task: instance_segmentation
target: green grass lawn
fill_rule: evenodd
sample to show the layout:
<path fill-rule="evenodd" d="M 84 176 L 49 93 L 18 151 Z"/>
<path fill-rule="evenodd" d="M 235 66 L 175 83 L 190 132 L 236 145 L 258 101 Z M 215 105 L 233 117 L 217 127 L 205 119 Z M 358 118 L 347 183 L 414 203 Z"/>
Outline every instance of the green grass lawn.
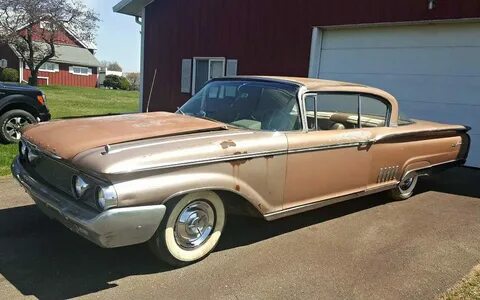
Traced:
<path fill-rule="evenodd" d="M 139 93 L 135 91 L 126 91 L 85 88 L 54 86 L 46 86 L 41 88 L 45 93 L 47 97 L 47 104 L 50 110 L 53 119 L 82 116 L 111 114 L 112 113 L 117 113 L 134 112 L 138 111 L 138 103 Z M 18 152 L 17 145 L 0 145 L 0 176 L 2 176 L 10 174 L 10 164 Z"/>

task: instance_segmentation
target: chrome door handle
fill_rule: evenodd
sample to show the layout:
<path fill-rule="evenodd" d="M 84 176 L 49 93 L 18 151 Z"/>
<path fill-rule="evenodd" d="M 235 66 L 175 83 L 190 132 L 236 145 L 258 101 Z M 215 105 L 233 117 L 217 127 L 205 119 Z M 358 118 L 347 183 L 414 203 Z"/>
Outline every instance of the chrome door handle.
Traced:
<path fill-rule="evenodd" d="M 375 140 L 374 139 L 370 139 L 366 141 L 359 142 L 359 147 L 363 148 L 368 147 L 375 143 Z"/>

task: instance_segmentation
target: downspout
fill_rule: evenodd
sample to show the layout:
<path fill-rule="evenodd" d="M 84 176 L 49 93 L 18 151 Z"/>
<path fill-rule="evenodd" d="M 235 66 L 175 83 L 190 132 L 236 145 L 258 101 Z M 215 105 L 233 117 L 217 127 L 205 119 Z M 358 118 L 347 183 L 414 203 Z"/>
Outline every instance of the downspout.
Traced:
<path fill-rule="evenodd" d="M 23 81 L 23 73 L 24 71 L 22 58 L 19 58 L 19 83 L 22 83 Z"/>
<path fill-rule="evenodd" d="M 141 47 L 140 68 L 140 88 L 139 107 L 139 112 L 143 112 L 144 89 L 144 58 L 145 36 L 145 11 L 146 11 L 145 7 L 143 7 L 142 12 L 142 17 L 136 16 L 135 18 L 135 22 L 140 25 L 141 25 Z"/>

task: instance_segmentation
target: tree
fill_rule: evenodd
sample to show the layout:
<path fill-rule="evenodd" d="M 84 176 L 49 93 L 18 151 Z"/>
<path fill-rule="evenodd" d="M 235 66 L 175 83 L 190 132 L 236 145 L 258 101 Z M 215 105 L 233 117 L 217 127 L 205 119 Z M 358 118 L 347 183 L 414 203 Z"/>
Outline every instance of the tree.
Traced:
<path fill-rule="evenodd" d="M 10 68 L 6 68 L 2 71 L 0 68 L 0 81 L 11 82 L 18 82 L 19 80 L 19 71 L 15 69 Z"/>
<path fill-rule="evenodd" d="M 122 67 L 116 62 L 111 62 L 113 63 L 109 63 L 109 65 L 107 67 L 108 70 L 122 72 Z"/>
<path fill-rule="evenodd" d="M 107 75 L 104 80 L 103 84 L 105 88 L 109 88 L 125 90 L 129 90 L 130 88 L 130 84 L 128 80 L 124 77 L 115 75 Z"/>
<path fill-rule="evenodd" d="M 113 71 L 117 71 L 122 72 L 123 69 L 122 68 L 119 63 L 115 61 L 115 62 L 108 61 L 104 60 L 103 59 L 100 63 L 101 66 L 108 69 L 108 70 Z"/>
<path fill-rule="evenodd" d="M 16 51 L 27 65 L 31 71 L 31 77 L 30 84 L 37 85 L 39 68 L 46 62 L 56 56 L 55 48 L 60 39 L 60 34 L 67 29 L 75 35 L 75 37 L 85 43 L 93 43 L 99 20 L 98 15 L 92 10 L 88 8 L 79 0 L 0 0 L 0 42 L 10 44 Z"/>
<path fill-rule="evenodd" d="M 130 73 L 126 73 L 125 75 L 126 79 L 130 82 L 131 88 L 133 90 L 137 90 L 139 89 L 140 79 L 140 73 L 136 72 L 132 72 Z"/>

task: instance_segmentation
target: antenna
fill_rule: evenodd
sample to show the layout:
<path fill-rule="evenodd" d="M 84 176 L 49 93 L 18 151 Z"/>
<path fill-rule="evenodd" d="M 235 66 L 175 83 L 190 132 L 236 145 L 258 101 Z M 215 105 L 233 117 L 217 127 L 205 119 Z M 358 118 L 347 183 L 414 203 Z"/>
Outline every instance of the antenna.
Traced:
<path fill-rule="evenodd" d="M 146 111 L 148 114 L 149 110 L 149 107 L 150 103 L 153 90 L 155 82 L 157 72 L 157 68 L 155 68 L 154 75 L 152 81 L 151 88 L 150 86 L 150 91 L 147 103 Z"/>

